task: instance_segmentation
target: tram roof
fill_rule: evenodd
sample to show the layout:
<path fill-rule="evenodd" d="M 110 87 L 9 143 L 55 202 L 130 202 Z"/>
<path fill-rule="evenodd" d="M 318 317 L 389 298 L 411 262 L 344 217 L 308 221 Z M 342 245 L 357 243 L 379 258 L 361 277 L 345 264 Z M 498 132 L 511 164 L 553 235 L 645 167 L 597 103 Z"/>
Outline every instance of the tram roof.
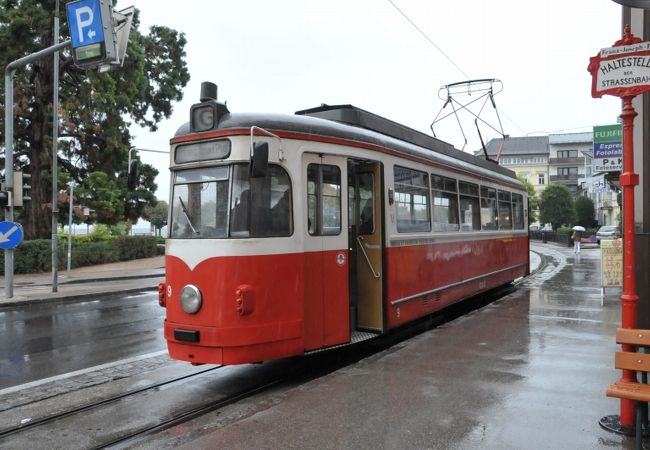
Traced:
<path fill-rule="evenodd" d="M 293 115 L 286 114 L 244 113 L 227 113 L 220 119 L 218 124 L 213 130 L 239 129 L 254 126 L 272 130 L 312 134 L 363 142 L 397 150 L 410 155 L 421 157 L 434 161 L 439 159 L 436 155 L 445 155 L 440 158 L 449 163 L 455 161 L 460 166 L 477 166 L 510 178 L 516 178 L 516 173 L 498 164 L 459 150 L 448 143 L 398 123 L 351 105 L 322 105 L 319 107 L 298 111 Z M 177 129 L 176 137 L 190 134 L 189 122 Z"/>

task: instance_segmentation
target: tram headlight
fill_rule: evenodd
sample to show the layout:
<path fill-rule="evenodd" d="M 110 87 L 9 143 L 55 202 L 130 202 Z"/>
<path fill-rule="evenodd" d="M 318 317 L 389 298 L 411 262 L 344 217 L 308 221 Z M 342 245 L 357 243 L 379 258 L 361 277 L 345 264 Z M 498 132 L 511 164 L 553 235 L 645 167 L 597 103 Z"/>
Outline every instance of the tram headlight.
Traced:
<path fill-rule="evenodd" d="M 181 307 L 183 311 L 189 314 L 193 314 L 197 313 L 200 309 L 202 305 L 202 296 L 200 290 L 196 286 L 192 285 L 187 285 L 183 287 L 180 293 L 180 301 Z"/>

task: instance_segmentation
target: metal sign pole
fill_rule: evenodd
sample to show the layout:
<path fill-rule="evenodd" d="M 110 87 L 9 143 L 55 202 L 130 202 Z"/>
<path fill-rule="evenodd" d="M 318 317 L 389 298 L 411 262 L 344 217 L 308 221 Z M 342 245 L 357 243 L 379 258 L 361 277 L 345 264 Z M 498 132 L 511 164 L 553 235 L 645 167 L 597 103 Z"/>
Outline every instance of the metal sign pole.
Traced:
<path fill-rule="evenodd" d="M 51 240 L 52 288 L 52 292 L 58 292 L 58 192 L 58 129 L 59 91 L 59 54 L 57 50 L 54 54 L 53 69 L 53 133 L 52 156 L 52 223 Z M 59 43 L 59 0 L 56 0 L 54 23 L 54 43 Z"/>
<path fill-rule="evenodd" d="M 13 162 L 14 158 L 13 145 L 13 111 L 14 107 L 13 92 L 13 77 L 17 69 L 23 67 L 36 60 L 50 55 L 71 45 L 71 41 L 68 40 L 40 51 L 26 56 L 10 63 L 5 70 L 5 178 L 11 206 L 5 207 L 5 220 L 12 222 L 14 218 L 14 210 L 12 205 L 13 183 Z M 5 297 L 10 300 L 13 296 L 14 254 L 13 249 L 5 249 Z"/>
<path fill-rule="evenodd" d="M 618 179 L 623 189 L 623 291 L 621 297 L 622 319 L 622 328 L 635 329 L 637 326 L 637 306 L 639 298 L 637 293 L 635 262 L 636 257 L 635 236 L 635 188 L 639 183 L 639 175 L 634 172 L 634 153 L 633 140 L 634 120 L 637 115 L 632 103 L 634 97 L 650 91 L 650 85 L 645 75 L 647 66 L 639 63 L 630 67 L 626 63 L 628 59 L 641 62 L 650 60 L 650 42 L 644 42 L 632 34 L 630 25 L 626 25 L 622 39 L 617 41 L 613 47 L 602 49 L 596 57 L 591 57 L 588 70 L 592 75 L 592 96 L 597 99 L 605 95 L 611 95 L 622 98 L 623 102 L 621 117 L 623 124 L 623 171 Z M 635 409 L 633 399 L 620 398 L 620 416 L 607 416 L 600 420 L 601 425 L 608 429 L 630 430 L 635 428 Z M 622 382 L 636 382 L 636 371 L 624 369 L 621 378 Z M 633 345 L 622 344 L 622 352 L 629 352 L 633 350 Z"/>
<path fill-rule="evenodd" d="M 14 214 L 11 196 L 13 189 L 13 76 L 15 72 L 15 68 L 10 68 L 11 64 L 7 68 L 5 74 L 5 180 L 9 196 L 9 205 L 5 209 L 5 221 L 13 222 Z M 4 257 L 5 279 L 5 296 L 8 300 L 13 297 L 14 253 L 14 249 L 6 249 Z"/>

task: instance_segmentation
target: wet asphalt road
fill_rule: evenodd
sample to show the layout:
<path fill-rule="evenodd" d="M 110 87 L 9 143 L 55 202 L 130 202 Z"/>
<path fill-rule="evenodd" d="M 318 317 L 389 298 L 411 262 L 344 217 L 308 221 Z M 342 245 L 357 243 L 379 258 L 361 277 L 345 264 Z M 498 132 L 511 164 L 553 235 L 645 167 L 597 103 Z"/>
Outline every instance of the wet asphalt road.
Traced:
<path fill-rule="evenodd" d="M 68 303 L 49 303 L 0 308 L 0 389 L 5 388 L 84 369 L 166 349 L 162 331 L 164 309 L 158 305 L 155 293 L 138 293 L 89 301 Z"/>

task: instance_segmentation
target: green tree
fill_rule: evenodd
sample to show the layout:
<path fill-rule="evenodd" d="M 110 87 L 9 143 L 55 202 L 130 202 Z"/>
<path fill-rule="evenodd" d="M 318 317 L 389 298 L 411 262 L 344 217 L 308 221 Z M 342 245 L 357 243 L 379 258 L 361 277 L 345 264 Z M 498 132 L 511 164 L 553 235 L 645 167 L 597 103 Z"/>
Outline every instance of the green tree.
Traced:
<path fill-rule="evenodd" d="M 125 219 L 133 221 L 144 214 L 144 206 L 154 201 L 156 171 L 152 166 L 142 165 L 136 191 L 128 193 L 125 175 L 131 139 L 128 127 L 134 123 L 155 132 L 158 122 L 172 114 L 172 103 L 182 98 L 182 89 L 189 80 L 184 51 L 186 40 L 184 34 L 165 27 L 152 26 L 146 35 L 139 32 L 139 11 L 136 10 L 124 65 L 118 70 L 100 74 L 92 70 L 87 71 L 74 66 L 69 49 L 60 53 L 60 121 L 58 163 L 60 170 L 67 172 L 91 198 L 85 198 L 86 203 L 96 205 L 97 220 L 115 223 Z M 53 58 L 47 56 L 17 71 L 15 77 L 14 132 L 15 166 L 32 174 L 32 201 L 22 212 L 26 239 L 47 238 L 51 232 L 51 193 L 53 66 Z M 12 61 L 53 45 L 53 19 L 55 4 L 53 0 L 0 0 L 0 62 L 4 68 Z M 69 35 L 65 11 L 65 2 L 61 2 L 60 9 L 62 39 Z M 0 142 L 4 142 L 4 125 L 0 130 Z M 65 185 L 59 185 L 59 190 L 65 190 Z M 99 181 L 100 187 L 90 184 Z M 4 78 L 0 83 L 4 92 Z"/>
<path fill-rule="evenodd" d="M 571 193 L 567 187 L 559 183 L 548 186 L 541 194 L 540 203 L 540 223 L 551 223 L 554 230 L 563 225 L 567 225 L 573 223 L 575 219 L 575 215 L 574 202 Z"/>
<path fill-rule="evenodd" d="M 536 221 L 536 215 L 535 211 L 537 211 L 539 207 L 539 201 L 536 194 L 535 188 L 531 182 L 518 175 L 518 180 L 526 186 L 528 198 L 528 225 L 529 225 Z"/>
<path fill-rule="evenodd" d="M 583 196 L 579 196 L 575 201 L 576 220 L 578 225 L 588 228 L 593 226 L 595 221 L 595 209 L 593 201 L 589 197 Z"/>
<path fill-rule="evenodd" d="M 144 218 L 150 222 L 154 227 L 157 230 L 156 235 L 160 235 L 160 230 L 167 224 L 168 210 L 168 206 L 167 202 L 163 201 L 158 201 L 156 205 L 154 206 L 149 205 L 145 207 Z"/>

